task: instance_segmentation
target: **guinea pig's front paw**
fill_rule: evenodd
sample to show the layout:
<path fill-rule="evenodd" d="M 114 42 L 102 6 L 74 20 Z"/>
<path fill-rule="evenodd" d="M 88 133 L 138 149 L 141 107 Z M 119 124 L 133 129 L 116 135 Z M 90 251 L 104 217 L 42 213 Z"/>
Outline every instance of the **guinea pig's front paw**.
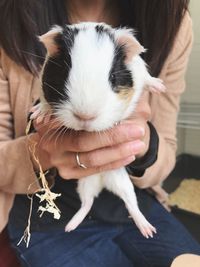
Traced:
<path fill-rule="evenodd" d="M 166 89 L 165 85 L 164 85 L 162 80 L 158 78 L 152 77 L 151 76 L 148 80 L 146 85 L 148 90 L 154 93 L 161 93 L 166 91 Z"/>
<path fill-rule="evenodd" d="M 32 113 L 30 117 L 31 120 L 36 119 L 41 113 L 41 104 L 40 103 L 36 105 L 31 108 L 30 112 Z"/>
<path fill-rule="evenodd" d="M 31 120 L 36 120 L 37 125 L 38 124 L 43 122 L 47 123 L 50 119 L 50 115 L 48 111 L 46 112 L 42 112 L 42 107 L 40 102 L 39 104 L 38 104 L 31 108 L 30 112 L 32 113 L 30 117 Z"/>

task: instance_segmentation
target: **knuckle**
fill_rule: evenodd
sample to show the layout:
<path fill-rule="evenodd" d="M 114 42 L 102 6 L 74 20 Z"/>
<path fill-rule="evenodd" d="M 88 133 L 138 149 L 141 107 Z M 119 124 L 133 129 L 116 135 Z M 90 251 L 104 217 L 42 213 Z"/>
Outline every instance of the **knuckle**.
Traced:
<path fill-rule="evenodd" d="M 95 157 L 96 158 L 94 154 L 93 153 L 89 153 L 87 156 L 87 160 L 85 161 L 88 163 L 86 163 L 88 167 L 95 167 L 96 163 Z"/>
<path fill-rule="evenodd" d="M 96 169 L 96 173 L 100 173 L 104 171 L 108 170 L 107 165 L 105 166 L 98 166 Z"/>
<path fill-rule="evenodd" d="M 73 142 L 74 148 L 77 150 L 75 151 L 82 152 L 86 150 L 86 144 L 85 139 L 80 136 L 77 136 L 79 137 L 73 139 L 74 144 Z"/>
<path fill-rule="evenodd" d="M 50 162 L 52 166 L 58 168 L 58 164 L 57 160 L 50 158 Z"/>
<path fill-rule="evenodd" d="M 49 136 L 48 136 L 44 139 L 42 136 L 41 141 L 41 147 L 46 151 L 50 153 L 53 153 L 51 152 L 55 150 L 55 149 L 53 141 L 51 140 Z"/>
<path fill-rule="evenodd" d="M 59 175 L 64 179 L 70 179 L 73 177 L 70 177 L 70 173 L 68 169 L 66 168 L 58 168 Z"/>
<path fill-rule="evenodd" d="M 65 179 L 67 179 L 66 172 L 62 169 L 58 168 L 58 172 L 61 177 Z"/>
<path fill-rule="evenodd" d="M 105 139 L 106 146 L 113 146 L 118 144 L 121 143 L 121 142 L 129 139 L 128 136 L 127 128 L 123 125 L 119 125 L 111 129 L 106 132 L 106 135 L 104 135 Z"/>
<path fill-rule="evenodd" d="M 104 172 L 105 171 L 114 169 L 114 164 L 112 163 L 110 163 L 105 165 L 99 166 L 96 168 L 98 173 Z"/>
<path fill-rule="evenodd" d="M 124 160 L 120 160 L 116 162 L 115 162 L 110 166 L 110 170 L 117 169 L 124 166 L 123 161 Z"/>
<path fill-rule="evenodd" d="M 51 150 L 51 146 L 49 141 L 47 140 L 45 140 L 41 137 L 40 136 L 39 145 L 43 150 L 44 150 L 48 152 L 52 151 Z"/>
<path fill-rule="evenodd" d="M 141 112 L 141 117 L 146 121 L 148 121 L 150 119 L 151 115 L 150 110 L 146 110 Z"/>
<path fill-rule="evenodd" d="M 53 166 L 57 166 L 59 162 L 58 158 L 56 156 L 52 155 L 50 157 L 50 162 L 51 162 Z"/>
<path fill-rule="evenodd" d="M 59 153 L 56 153 L 55 149 L 54 152 L 55 153 L 50 154 L 50 161 L 55 167 L 59 167 L 66 166 L 66 161 L 64 161 L 63 155 Z"/>
<path fill-rule="evenodd" d="M 129 144 L 125 144 L 120 146 L 119 145 L 119 150 L 118 151 L 120 158 L 124 158 L 125 157 L 129 154 L 130 154 L 131 150 L 130 144 L 128 145 Z"/>
<path fill-rule="evenodd" d="M 74 137 L 71 139 L 71 145 L 74 150 L 74 151 L 78 151 L 79 147 L 79 142 L 78 138 Z"/>
<path fill-rule="evenodd" d="M 121 136 L 121 131 L 120 131 L 117 129 L 112 129 L 111 133 L 109 135 L 109 139 L 108 137 L 109 143 L 109 145 L 113 145 L 117 143 L 118 143 L 119 139 L 120 134 Z"/>

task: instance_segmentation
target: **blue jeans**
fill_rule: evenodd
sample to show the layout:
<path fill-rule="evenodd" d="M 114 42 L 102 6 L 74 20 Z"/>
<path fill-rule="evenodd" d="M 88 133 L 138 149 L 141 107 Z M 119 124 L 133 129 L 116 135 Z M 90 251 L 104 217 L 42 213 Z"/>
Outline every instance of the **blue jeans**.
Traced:
<path fill-rule="evenodd" d="M 10 238 L 13 245 L 16 250 L 22 265 L 26 267 L 118 267 L 169 267 L 175 257 L 184 253 L 192 253 L 200 255 L 200 245 L 195 241 L 181 224 L 156 201 L 155 201 L 151 209 L 148 219 L 157 229 L 157 234 L 151 239 L 145 239 L 140 233 L 136 227 L 132 222 L 124 224 L 109 224 L 98 221 L 88 220 L 75 230 L 69 233 L 64 233 L 64 231 L 38 232 L 32 232 L 30 244 L 27 249 L 24 244 L 16 246 L 23 233 L 9 225 Z"/>

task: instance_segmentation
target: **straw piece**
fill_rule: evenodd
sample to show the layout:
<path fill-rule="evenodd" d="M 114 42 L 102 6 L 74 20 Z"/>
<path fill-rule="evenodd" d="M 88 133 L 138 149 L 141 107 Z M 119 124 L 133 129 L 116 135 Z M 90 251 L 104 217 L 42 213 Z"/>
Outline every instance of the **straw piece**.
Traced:
<path fill-rule="evenodd" d="M 31 200 L 29 213 L 27 226 L 24 232 L 22 237 L 18 243 L 17 245 L 20 245 L 22 241 L 24 241 L 26 245 L 26 247 L 28 247 L 30 242 L 31 234 L 30 227 L 31 229 L 31 219 L 33 203 L 33 197 L 34 195 L 40 198 L 40 203 L 42 202 L 46 202 L 44 206 L 40 205 L 37 211 L 41 211 L 40 217 L 46 212 L 53 214 L 54 219 L 60 219 L 61 213 L 60 209 L 59 209 L 55 203 L 56 198 L 62 195 L 60 194 L 51 192 L 50 187 L 49 189 L 48 183 L 45 176 L 48 172 L 44 173 L 41 165 L 38 158 L 37 157 L 35 152 L 37 143 L 32 141 L 30 141 L 29 150 L 34 160 L 37 164 L 39 169 L 39 175 L 38 179 L 41 180 L 41 189 L 40 189 L 32 195 L 31 196 L 27 195 L 27 197 Z M 30 120 L 27 125 L 25 133 L 28 135 L 30 131 L 32 120 Z M 28 191 L 29 191 L 32 184 L 28 187 Z"/>
<path fill-rule="evenodd" d="M 169 195 L 169 205 L 172 206 L 176 205 L 177 206 L 182 209 L 192 212 L 197 213 L 195 214 L 200 214 L 200 180 L 194 179 L 184 179 L 179 186 L 176 191 Z"/>

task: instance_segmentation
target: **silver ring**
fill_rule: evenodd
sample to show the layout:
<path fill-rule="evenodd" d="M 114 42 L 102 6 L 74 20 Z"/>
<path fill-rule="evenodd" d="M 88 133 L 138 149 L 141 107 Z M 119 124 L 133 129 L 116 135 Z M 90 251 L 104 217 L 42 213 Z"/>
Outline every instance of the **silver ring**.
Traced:
<path fill-rule="evenodd" d="M 81 163 L 79 158 L 79 154 L 77 151 L 76 156 L 76 161 L 79 167 L 84 168 L 82 169 L 87 169 L 87 167 L 83 164 Z"/>

